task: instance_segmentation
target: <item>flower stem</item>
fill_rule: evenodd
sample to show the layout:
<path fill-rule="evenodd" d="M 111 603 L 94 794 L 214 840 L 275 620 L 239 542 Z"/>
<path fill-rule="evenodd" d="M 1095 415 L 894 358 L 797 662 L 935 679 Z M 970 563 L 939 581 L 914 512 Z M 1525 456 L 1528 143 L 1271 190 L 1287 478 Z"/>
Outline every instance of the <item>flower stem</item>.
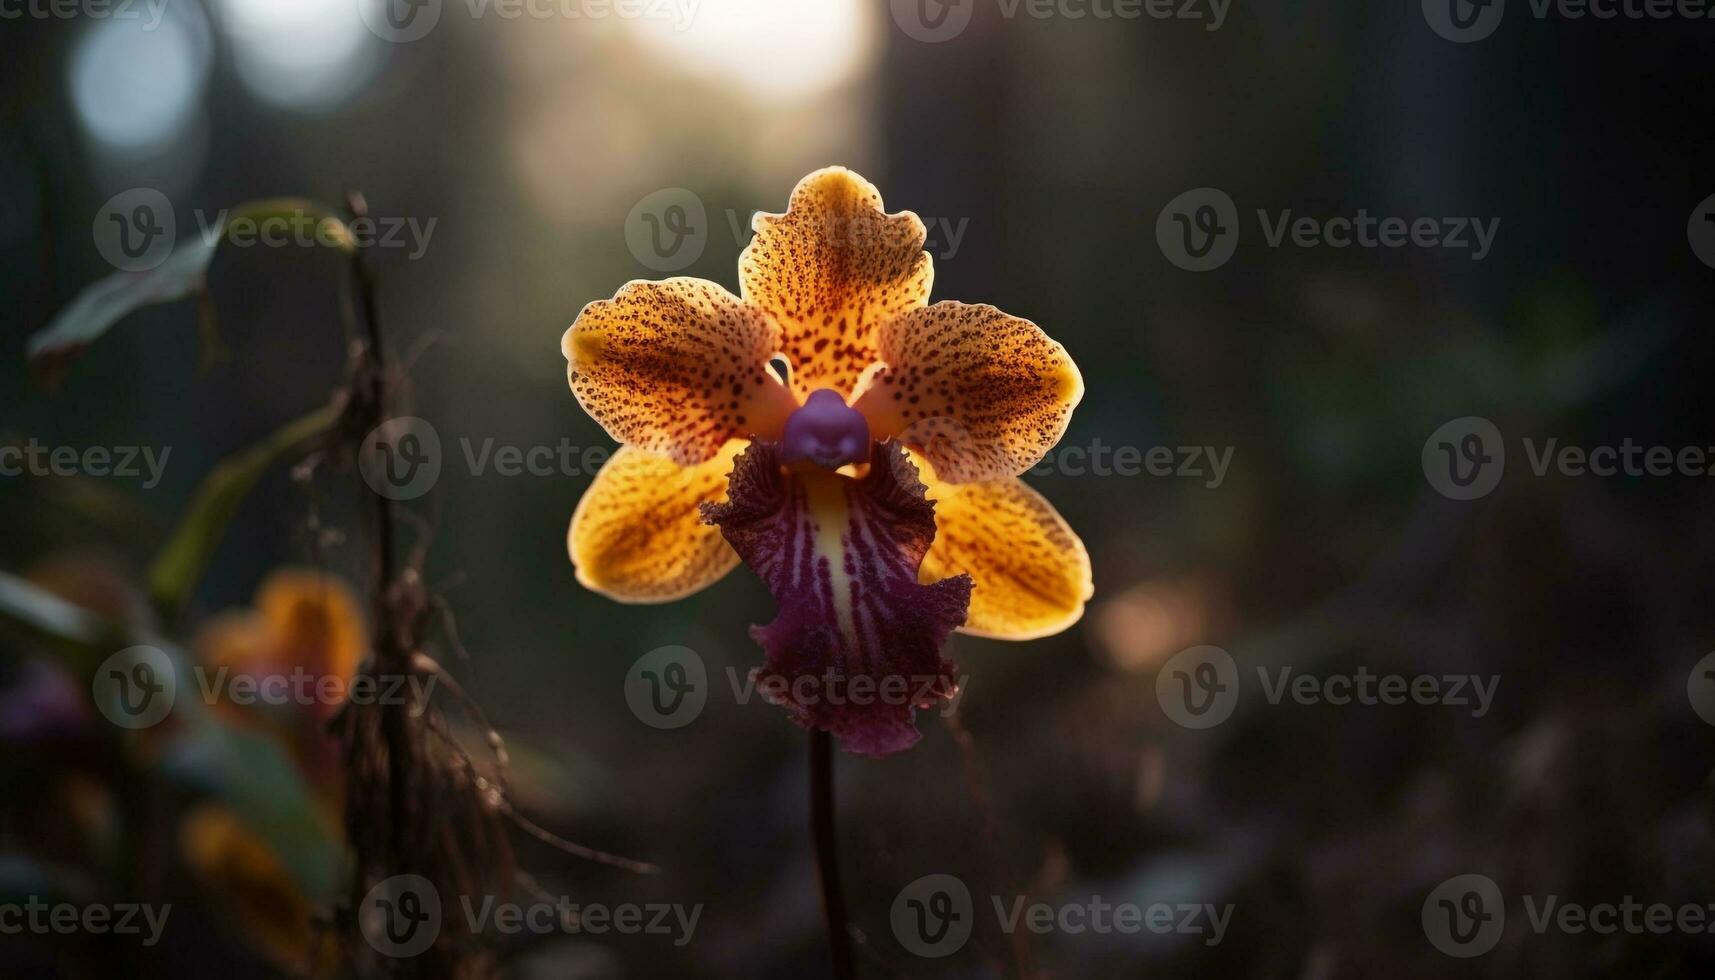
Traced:
<path fill-rule="evenodd" d="M 376 510 L 376 543 L 377 585 L 375 595 L 377 626 L 374 672 L 381 675 L 407 676 L 409 655 L 400 645 L 389 606 L 395 575 L 395 511 L 392 499 L 380 493 L 373 493 Z M 381 425 L 389 419 L 390 381 L 385 336 L 379 321 L 374 273 L 362 248 L 355 249 L 352 261 L 369 362 L 369 404 L 374 413 L 372 425 Z M 403 710 L 395 707 L 383 716 L 388 758 L 389 817 L 393 828 L 409 827 L 408 806 L 412 758 Z M 396 833 L 394 840 L 393 868 L 403 869 L 408 856 L 408 848 Z M 367 205 L 360 194 L 348 194 L 348 206 L 356 218 L 367 218 Z"/>
<path fill-rule="evenodd" d="M 832 976 L 837 980 L 852 980 L 855 976 L 845 903 L 839 877 L 837 846 L 834 814 L 832 737 L 826 732 L 818 729 L 811 732 L 810 741 L 812 830 L 816 849 L 823 906 L 829 936 Z"/>

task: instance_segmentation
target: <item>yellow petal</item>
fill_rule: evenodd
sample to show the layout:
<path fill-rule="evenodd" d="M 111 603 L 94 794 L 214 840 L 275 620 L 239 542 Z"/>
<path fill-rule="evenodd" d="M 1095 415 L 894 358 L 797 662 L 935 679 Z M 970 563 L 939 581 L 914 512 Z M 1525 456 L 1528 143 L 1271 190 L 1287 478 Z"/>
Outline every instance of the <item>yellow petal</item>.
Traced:
<path fill-rule="evenodd" d="M 869 377 L 854 404 L 868 419 L 874 438 L 897 437 L 928 457 L 942 480 L 959 483 L 1001 479 L 1021 474 L 1037 463 L 1060 439 L 1084 390 L 1080 374 L 1067 352 L 1032 323 L 987 305 L 942 302 L 891 321 L 879 333 L 881 365 Z"/>
<path fill-rule="evenodd" d="M 730 437 L 752 434 L 775 438 L 795 405 L 787 389 L 767 371 L 767 360 L 780 349 L 780 330 L 765 313 L 748 306 L 715 283 L 682 277 L 658 282 L 634 281 L 623 286 L 613 299 L 589 303 L 562 339 L 570 387 L 585 411 L 617 441 L 667 455 L 681 464 L 701 463 L 713 457 Z"/>
<path fill-rule="evenodd" d="M 255 606 L 265 621 L 274 645 L 274 667 L 301 667 L 314 676 L 332 676 L 348 683 L 367 653 L 368 637 L 360 602 L 347 585 L 336 577 L 312 570 L 286 569 L 271 573 L 259 588 Z"/>
<path fill-rule="evenodd" d="M 740 257 L 741 293 L 746 301 L 772 314 L 784 331 L 784 352 L 791 365 L 791 385 L 801 398 L 817 388 L 832 388 L 847 396 L 876 356 L 875 333 L 882 324 L 903 312 L 926 306 L 933 278 L 931 258 L 923 249 L 926 235 L 922 222 L 913 212 L 885 213 L 880 192 L 861 176 L 838 166 L 813 172 L 797 184 L 785 214 L 758 214 L 753 221 L 755 236 Z"/>
<path fill-rule="evenodd" d="M 198 628 L 193 643 L 197 658 L 203 664 L 212 668 L 226 667 L 239 668 L 262 666 L 277 666 L 269 663 L 275 652 L 268 624 L 255 609 L 229 609 L 213 615 Z"/>
<path fill-rule="evenodd" d="M 274 963 L 296 976 L 332 976 L 332 941 L 318 942 L 312 919 L 315 909 L 272 849 L 260 837 L 245 827 L 231 810 L 206 803 L 187 813 L 180 826 L 180 843 L 187 864 L 213 908 L 226 918 L 236 933 L 268 955 Z"/>
<path fill-rule="evenodd" d="M 1025 640 L 1056 634 L 1077 622 L 1094 590 L 1090 562 L 1085 546 L 1060 515 L 1041 495 L 1016 478 L 980 483 L 954 484 L 938 481 L 932 468 L 914 453 L 913 458 L 935 504 L 936 537 L 920 569 L 919 580 L 926 583 L 962 573 L 969 574 L 974 582 L 968 617 L 961 632 L 1000 639 Z"/>
<path fill-rule="evenodd" d="M 599 472 L 577 506 L 568 533 L 568 547 L 580 584 L 620 601 L 638 603 L 666 602 L 687 596 L 719 580 L 739 562 L 717 528 L 702 523 L 699 505 L 706 501 L 723 501 L 734 458 L 748 443 L 737 439 L 727 442 L 711 460 L 692 466 L 681 466 L 664 457 L 629 447 L 621 447 Z"/>

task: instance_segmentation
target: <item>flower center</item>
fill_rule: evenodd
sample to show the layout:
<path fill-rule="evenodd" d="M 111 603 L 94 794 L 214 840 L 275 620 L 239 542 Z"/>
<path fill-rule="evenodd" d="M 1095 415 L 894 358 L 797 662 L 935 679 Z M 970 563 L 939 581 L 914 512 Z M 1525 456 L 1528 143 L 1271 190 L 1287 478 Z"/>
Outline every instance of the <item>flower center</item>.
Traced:
<path fill-rule="evenodd" d="M 802 406 L 793 411 L 786 423 L 782 440 L 783 459 L 788 463 L 806 460 L 832 470 L 848 463 L 866 462 L 869 457 L 870 436 L 867 421 L 861 413 L 847 405 L 839 393 L 831 389 L 818 389 L 810 394 Z"/>

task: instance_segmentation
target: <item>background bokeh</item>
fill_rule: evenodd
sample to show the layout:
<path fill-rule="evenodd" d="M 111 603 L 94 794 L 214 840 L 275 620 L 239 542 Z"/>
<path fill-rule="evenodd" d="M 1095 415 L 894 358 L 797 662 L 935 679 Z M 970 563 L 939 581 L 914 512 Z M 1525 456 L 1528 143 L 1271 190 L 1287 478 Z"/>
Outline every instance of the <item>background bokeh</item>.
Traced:
<path fill-rule="evenodd" d="M 1492 36 L 1461 44 L 1438 36 L 1417 3 L 1234 2 L 1222 20 L 1112 16 L 1101 2 L 1037 17 L 1000 0 L 962 0 L 969 25 L 935 44 L 907 30 L 913 5 L 866 0 L 702 0 L 682 30 L 671 19 L 591 16 L 589 3 L 511 19 L 449 0 L 427 37 L 393 44 L 368 29 L 351 0 L 165 0 L 158 26 L 85 15 L 0 20 L 1 443 L 171 447 L 162 480 L 0 476 L 0 570 L 25 578 L 69 564 L 125 595 L 213 465 L 327 399 L 345 372 L 339 257 L 323 249 L 224 249 L 209 273 L 227 360 L 203 367 L 192 302 L 141 309 L 83 355 L 53 394 L 27 382 L 23 344 L 85 285 L 112 272 L 96 248 L 102 203 L 127 188 L 154 187 L 172 200 L 182 236 L 203 215 L 261 196 L 365 194 L 374 215 L 434 223 L 425 248 L 374 248 L 382 318 L 412 367 L 413 410 L 438 430 L 447 458 L 435 493 L 409 505 L 469 657 L 435 647 L 512 746 L 520 807 L 572 840 L 661 864 L 645 879 L 520 841 L 519 862 L 551 893 L 583 901 L 704 903 L 696 938 L 558 937 L 515 944 L 502 968 L 517 977 L 815 977 L 826 959 L 806 812 L 805 740 L 777 708 L 734 702 L 724 678 L 761 660 L 745 628 L 773 616 L 766 590 L 742 569 L 694 598 L 661 607 L 620 606 L 577 586 L 565 553 L 565 525 L 590 476 L 473 474 L 463 446 L 609 446 L 567 391 L 558 340 L 583 304 L 665 271 L 635 244 L 648 198 L 703 206 L 682 270 L 732 287 L 753 210 L 781 211 L 797 178 L 831 162 L 853 167 L 930 224 L 937 298 L 989 303 L 1038 323 L 1078 361 L 1088 388 L 1062 447 L 1230 447 L 1225 477 L 1096 474 L 1051 464 L 1029 477 L 1088 543 L 1097 593 L 1081 623 L 1057 637 L 1015 645 L 957 636 L 950 652 L 970 679 L 957 727 L 925 715 L 923 743 L 899 758 L 838 761 L 842 851 L 864 977 L 1185 977 L 1694 976 L 1715 966 L 1709 935 L 1535 931 L 1522 900 L 1715 904 L 1715 733 L 1698 715 L 1695 664 L 1715 646 L 1715 523 L 1708 476 L 1534 475 L 1523 443 L 1709 447 L 1712 270 L 1687 238 L 1715 185 L 1707 112 L 1714 20 L 1540 17 L 1515 0 Z M 249 601 L 270 569 L 318 564 L 363 587 L 370 572 L 351 482 L 329 475 L 306 490 L 276 468 L 241 507 L 177 633 Z M 0 863 L 15 882 L 65 871 L 99 895 L 105 860 L 58 826 L 105 819 L 106 733 L 46 752 L 24 740 L 5 751 Z M 163 853 L 126 855 L 176 913 L 160 947 L 83 951 L 26 937 L 0 937 L 4 976 L 270 976 L 272 968 Z M 1231 904 L 1227 935 L 1003 934 L 989 899 Z M 1492 249 L 1269 246 L 1257 210 L 1315 216 L 1466 217 L 1499 224 Z M 1499 680 L 1487 714 L 1452 705 L 1268 704 L 1256 669 L 1306 674 L 1476 675 Z M 889 909 L 903 886 L 934 872 L 957 875 L 976 897 L 976 933 L 954 957 L 916 958 L 893 935 Z M 636 658 L 667 644 L 696 650 L 713 680 L 708 707 L 690 727 L 662 731 L 634 717 L 622 688 Z M 1506 439 L 1507 471 L 1493 494 L 1458 502 L 1435 491 L 1420 462 L 1431 431 L 1465 415 L 1491 419 Z M 1461 873 L 1492 877 L 1510 902 L 1499 944 L 1467 961 L 1437 951 L 1421 921 L 1429 892 Z M 1157 694 L 1163 662 L 1203 643 L 1231 653 L 1244 685 L 1232 719 L 1204 731 L 1176 725 Z M 1241 228 L 1234 258 L 1211 272 L 1185 272 L 1164 255 L 1155 227 L 1169 200 L 1204 186 L 1231 196 Z M 2 674 L 16 689 L 49 645 L 8 628 Z"/>

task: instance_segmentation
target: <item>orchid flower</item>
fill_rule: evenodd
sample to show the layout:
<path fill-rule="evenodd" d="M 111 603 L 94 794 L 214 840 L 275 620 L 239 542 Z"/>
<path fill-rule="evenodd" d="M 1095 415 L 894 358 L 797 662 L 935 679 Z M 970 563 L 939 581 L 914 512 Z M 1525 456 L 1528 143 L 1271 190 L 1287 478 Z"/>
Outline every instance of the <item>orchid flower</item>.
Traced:
<path fill-rule="evenodd" d="M 624 602 L 664 602 L 689 595 L 718 580 L 742 560 L 763 578 L 780 608 L 776 620 L 751 631 L 766 652 L 757 687 L 805 727 L 828 731 L 855 755 L 887 756 L 918 741 L 913 712 L 957 693 L 955 668 L 940 652 L 951 630 L 1012 640 L 1059 633 L 1077 620 L 1093 590 L 1088 556 L 1080 540 L 1048 502 L 1018 479 L 1059 441 L 1084 388 L 1069 354 L 1034 324 L 985 305 L 929 301 L 933 272 L 923 223 L 913 212 L 886 213 L 878 189 L 852 171 L 833 166 L 800 180 L 784 214 L 759 214 L 739 263 L 740 296 L 712 282 L 686 277 L 627 283 L 613 298 L 587 305 L 561 341 L 571 389 L 584 410 L 622 445 L 595 478 L 572 515 L 568 548 L 580 583 Z M 859 697 L 860 681 L 873 692 L 910 690 L 909 697 Z M 832 697 L 827 685 L 849 685 L 849 697 Z"/>

